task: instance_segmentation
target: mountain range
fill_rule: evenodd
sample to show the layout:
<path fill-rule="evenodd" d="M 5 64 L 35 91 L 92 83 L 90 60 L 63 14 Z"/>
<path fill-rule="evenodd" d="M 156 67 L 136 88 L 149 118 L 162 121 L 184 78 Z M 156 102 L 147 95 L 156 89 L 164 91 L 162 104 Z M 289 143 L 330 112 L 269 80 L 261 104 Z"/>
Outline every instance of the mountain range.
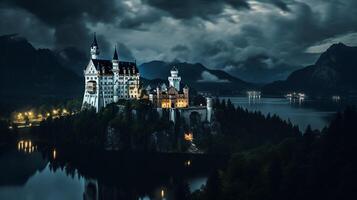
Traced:
<path fill-rule="evenodd" d="M 149 81 L 149 83 L 167 82 L 167 78 L 170 74 L 170 71 L 174 65 L 178 70 L 179 74 L 182 78 L 182 83 L 186 84 L 195 89 L 201 91 L 206 91 L 214 93 L 227 94 L 232 94 L 237 93 L 248 88 L 255 87 L 254 84 L 249 83 L 237 78 L 232 76 L 225 72 L 221 70 L 213 70 L 206 67 L 199 63 L 194 64 L 183 62 L 174 62 L 152 61 L 153 62 L 144 63 L 139 66 L 139 70 L 142 76 L 147 79 L 154 81 Z"/>
<path fill-rule="evenodd" d="M 316 63 L 301 69 L 297 70 L 290 74 L 286 80 L 282 81 L 277 81 L 261 86 L 252 83 L 246 82 L 221 70 L 213 70 L 206 67 L 199 63 L 173 62 L 153 61 L 141 64 L 139 68 L 145 84 L 156 85 L 163 82 L 167 82 L 167 78 L 170 74 L 170 71 L 173 66 L 177 67 L 182 78 L 182 83 L 188 85 L 195 90 L 204 91 L 216 94 L 239 94 L 249 89 L 262 89 L 263 94 L 283 94 L 290 91 L 303 91 L 309 94 L 318 95 L 345 94 L 357 94 L 357 88 L 357 47 L 350 47 L 340 43 L 331 46 L 326 52 L 322 53 Z M 45 98 L 66 98 L 81 97 L 83 90 L 83 70 L 89 59 L 87 55 L 75 48 L 71 47 L 60 50 L 54 51 L 47 49 L 37 49 L 30 44 L 27 40 L 13 34 L 0 36 L 0 67 L 1 71 L 0 86 L 1 93 L 0 94 L 0 108 L 7 104 L 17 103 L 21 105 L 26 104 L 33 105 L 33 103 Z"/>
<path fill-rule="evenodd" d="M 343 95 L 357 94 L 357 47 L 353 47 L 347 46 L 341 43 L 337 44 L 334 44 L 323 53 L 319 57 L 315 64 L 306 67 L 295 71 L 289 75 L 285 81 L 278 81 L 265 85 L 263 88 L 264 93 L 277 94 L 294 91 L 302 91 L 308 94 L 316 96 L 323 96 L 336 94 Z"/>

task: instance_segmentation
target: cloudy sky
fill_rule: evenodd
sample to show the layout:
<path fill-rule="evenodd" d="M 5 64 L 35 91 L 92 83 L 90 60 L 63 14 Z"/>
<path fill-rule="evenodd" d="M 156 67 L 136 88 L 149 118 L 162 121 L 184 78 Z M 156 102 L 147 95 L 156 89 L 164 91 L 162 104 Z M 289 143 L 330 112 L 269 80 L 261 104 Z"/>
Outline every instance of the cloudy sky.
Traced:
<path fill-rule="evenodd" d="M 28 39 L 35 47 L 40 48 L 60 49 L 69 46 L 74 46 L 83 51 L 87 51 L 92 39 L 93 32 L 97 32 L 100 48 L 105 56 L 111 56 L 113 47 L 116 43 L 119 49 L 119 57 L 126 59 L 135 59 L 140 63 L 156 60 L 172 61 L 176 60 L 195 63 L 199 62 L 210 68 L 222 69 L 231 74 L 248 81 L 263 82 L 285 78 L 287 74 L 293 70 L 314 62 L 319 54 L 333 43 L 342 42 L 348 45 L 357 45 L 357 0 L 351 0 L 100 0 L 62 0 L 53 2 L 48 0 L 0 0 L 0 34 L 16 33 Z"/>

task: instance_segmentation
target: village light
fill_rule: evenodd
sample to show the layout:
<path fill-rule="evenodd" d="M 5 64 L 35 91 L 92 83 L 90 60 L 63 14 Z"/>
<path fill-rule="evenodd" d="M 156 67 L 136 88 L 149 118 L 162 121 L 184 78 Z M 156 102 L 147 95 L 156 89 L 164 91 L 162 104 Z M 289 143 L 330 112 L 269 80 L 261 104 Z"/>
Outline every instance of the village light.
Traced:
<path fill-rule="evenodd" d="M 187 142 L 188 141 L 192 142 L 193 140 L 193 135 L 190 131 L 190 133 L 185 134 L 187 133 L 184 134 L 184 138 Z"/>

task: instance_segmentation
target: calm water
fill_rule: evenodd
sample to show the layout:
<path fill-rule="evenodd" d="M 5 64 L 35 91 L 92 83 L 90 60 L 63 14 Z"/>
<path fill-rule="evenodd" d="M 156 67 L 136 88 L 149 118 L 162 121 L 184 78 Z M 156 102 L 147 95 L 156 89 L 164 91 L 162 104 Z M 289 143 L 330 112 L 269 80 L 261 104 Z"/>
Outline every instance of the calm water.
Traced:
<path fill-rule="evenodd" d="M 175 192 L 180 190 L 184 185 L 191 192 L 199 189 L 206 183 L 209 172 L 213 166 L 207 164 L 212 162 L 217 158 L 208 158 L 202 155 L 191 155 L 181 154 L 172 156 L 168 154 L 156 154 L 148 155 L 112 152 L 108 153 L 89 150 L 67 149 L 63 151 L 57 148 L 45 147 L 38 145 L 33 141 L 29 140 L 22 140 L 22 144 L 19 143 L 10 148 L 0 152 L 0 200 L 11 200 L 60 200 L 103 199 L 107 200 L 116 199 L 164 199 L 175 199 Z"/>
<path fill-rule="evenodd" d="M 298 125 L 301 130 L 305 130 L 309 123 L 313 129 L 321 129 L 326 126 L 333 117 L 336 112 L 344 108 L 345 104 L 340 102 L 324 101 L 320 101 L 306 100 L 302 102 L 292 102 L 285 98 L 262 98 L 259 100 L 251 100 L 247 97 L 224 97 L 225 100 L 230 99 L 234 105 L 243 107 L 251 111 L 259 111 L 266 115 L 269 113 L 278 115 L 285 120 L 290 120 L 293 124 Z"/>

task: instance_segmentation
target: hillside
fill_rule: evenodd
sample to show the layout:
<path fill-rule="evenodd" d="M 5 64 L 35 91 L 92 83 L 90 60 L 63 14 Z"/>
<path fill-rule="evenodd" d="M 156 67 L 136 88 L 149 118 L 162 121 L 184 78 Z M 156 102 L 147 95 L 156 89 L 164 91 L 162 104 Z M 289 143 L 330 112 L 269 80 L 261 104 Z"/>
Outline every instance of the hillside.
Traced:
<path fill-rule="evenodd" d="M 183 84 L 186 84 L 200 91 L 208 91 L 216 93 L 225 94 L 239 93 L 244 90 L 255 86 L 232 76 L 225 72 L 220 70 L 212 70 L 207 68 L 201 64 L 197 63 L 195 64 L 185 63 L 178 62 L 168 63 L 161 61 L 151 61 L 153 62 L 144 63 L 139 66 L 139 69 L 142 76 L 147 79 L 160 79 L 167 80 L 167 78 L 170 74 L 170 71 L 173 66 L 176 66 L 182 79 Z M 154 83 L 158 83 L 158 80 L 155 80 Z"/>
<path fill-rule="evenodd" d="M 82 88 L 83 87 L 82 78 L 70 70 L 64 67 L 60 58 L 57 54 L 48 49 L 35 49 L 26 39 L 13 35 L 5 35 L 0 37 L 0 61 L 1 77 L 0 81 L 1 99 L 0 104 L 4 105 L 8 104 L 27 105 L 45 98 L 62 98 L 75 97 L 81 94 Z"/>
<path fill-rule="evenodd" d="M 263 89 L 264 93 L 277 94 L 292 91 L 303 91 L 312 95 L 320 95 L 322 96 L 336 94 L 348 95 L 349 94 L 357 94 L 357 47 L 350 47 L 340 43 L 333 45 L 321 55 L 315 64 L 311 65 L 293 72 L 289 76 L 286 81 L 278 81 L 265 85 Z"/>

